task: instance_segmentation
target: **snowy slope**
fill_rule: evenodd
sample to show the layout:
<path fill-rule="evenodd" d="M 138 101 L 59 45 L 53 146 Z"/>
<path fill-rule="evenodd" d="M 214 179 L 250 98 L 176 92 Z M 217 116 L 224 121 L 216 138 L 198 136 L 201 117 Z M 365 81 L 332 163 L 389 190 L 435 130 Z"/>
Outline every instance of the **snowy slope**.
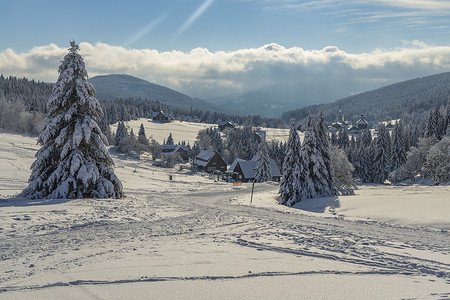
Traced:
<path fill-rule="evenodd" d="M 122 180 L 127 197 L 120 200 L 107 199 L 45 200 L 28 201 L 5 196 L 19 192 L 25 186 L 36 147 L 35 138 L 0 132 L 0 299 L 30 299 L 55 298 L 76 299 L 173 298 L 206 299 L 255 298 L 394 299 L 408 298 L 437 299 L 450 296 L 450 235 L 444 228 L 450 228 L 448 219 L 417 224 L 418 213 L 424 209 L 418 203 L 432 199 L 429 208 L 437 217 L 447 210 L 445 204 L 450 192 L 447 187 L 397 187 L 363 186 L 356 196 L 336 199 L 316 199 L 323 203 L 298 209 L 276 205 L 277 183 L 256 184 L 253 205 L 249 205 L 251 184 L 236 187 L 203 175 L 153 167 L 147 159 L 135 160 L 113 154 L 116 164 L 116 173 Z M 407 199 L 414 199 L 400 222 L 382 217 L 390 214 L 395 204 L 384 209 L 388 201 L 396 202 L 400 195 L 407 195 L 397 206 L 402 207 Z M 441 229 L 432 228 L 437 223 Z"/>
<path fill-rule="evenodd" d="M 139 131 L 140 124 L 143 124 L 147 137 L 152 136 L 157 142 L 161 143 L 168 138 L 170 132 L 171 132 L 175 142 L 176 143 L 184 140 L 192 146 L 196 140 L 198 132 L 209 127 L 217 127 L 217 125 L 212 124 L 177 121 L 178 120 L 168 123 L 164 123 L 154 122 L 150 119 L 140 118 L 142 119 L 129 121 L 124 123 L 131 129 L 131 127 L 136 135 Z M 266 131 L 266 139 L 269 140 L 286 141 L 288 137 L 289 131 L 288 129 L 269 128 L 263 128 L 260 129 Z M 111 125 L 111 130 L 115 132 L 117 129 L 117 124 Z"/>

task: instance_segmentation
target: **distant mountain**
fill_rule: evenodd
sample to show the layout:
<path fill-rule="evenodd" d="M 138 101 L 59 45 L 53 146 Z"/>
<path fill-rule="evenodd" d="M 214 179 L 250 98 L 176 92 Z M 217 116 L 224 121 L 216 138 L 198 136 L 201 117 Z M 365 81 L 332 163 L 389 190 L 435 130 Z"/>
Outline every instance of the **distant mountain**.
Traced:
<path fill-rule="evenodd" d="M 420 115 L 432 108 L 436 103 L 441 106 L 446 105 L 450 98 L 450 72 L 447 72 L 401 82 L 377 89 L 341 99 L 331 103 L 325 104 L 313 105 L 283 113 L 282 117 L 283 121 L 287 123 L 292 118 L 300 122 L 304 121 L 309 113 L 316 115 L 322 110 L 326 118 L 329 122 L 341 120 L 344 115 L 345 120 L 355 121 L 361 114 L 365 115 L 367 120 L 377 121 L 390 120 L 400 118 L 413 122 L 415 117 Z"/>
<path fill-rule="evenodd" d="M 162 103 L 182 108 L 188 109 L 191 107 L 196 109 L 219 111 L 218 107 L 206 101 L 200 99 L 194 98 L 163 86 L 151 83 L 147 81 L 129 75 L 121 74 L 111 74 L 113 75 L 96 76 L 89 79 L 89 82 L 93 85 L 96 90 L 95 98 L 113 100 L 120 98 L 137 98 L 157 100 Z"/>
<path fill-rule="evenodd" d="M 260 115 L 266 117 L 279 117 L 282 113 L 296 108 L 303 107 L 317 103 L 326 103 L 338 98 L 351 94 L 347 87 L 352 85 L 347 83 L 343 84 L 337 83 L 333 85 L 330 84 L 325 86 L 319 82 L 315 82 L 305 77 L 297 81 L 285 82 L 271 85 L 252 91 L 244 93 L 208 99 L 209 102 L 216 104 L 228 113 L 239 114 L 243 115 L 254 114 Z"/>

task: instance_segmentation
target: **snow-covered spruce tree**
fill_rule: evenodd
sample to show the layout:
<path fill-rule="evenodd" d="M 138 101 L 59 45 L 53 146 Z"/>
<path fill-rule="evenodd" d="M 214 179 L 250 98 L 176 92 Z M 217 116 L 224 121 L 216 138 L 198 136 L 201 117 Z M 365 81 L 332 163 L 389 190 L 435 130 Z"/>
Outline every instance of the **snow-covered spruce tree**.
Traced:
<path fill-rule="evenodd" d="M 390 171 L 390 138 L 389 133 L 384 125 L 385 124 L 380 124 L 378 128 L 377 137 L 375 145 L 375 151 L 373 163 L 373 183 L 383 183 L 387 178 Z"/>
<path fill-rule="evenodd" d="M 32 171 L 27 188 L 22 191 L 21 196 L 32 198 L 123 198 L 122 184 L 113 171 L 114 163 L 105 145 L 106 139 L 97 124 L 103 114 L 99 102 L 94 97 L 95 91 L 92 85 L 87 82 L 88 75 L 81 55 L 77 53 L 79 48 L 75 42 L 71 42 L 69 52 L 64 58 L 59 68 L 59 76 L 47 104 L 49 120 L 37 140 L 42 146 L 36 155 L 36 159 L 31 167 Z"/>
<path fill-rule="evenodd" d="M 314 186 L 309 176 L 308 161 L 303 151 L 302 152 L 299 136 L 297 132 L 295 123 L 292 120 L 286 148 L 286 154 L 282 169 L 282 176 L 279 193 L 280 195 L 280 203 L 288 206 L 292 206 L 296 203 L 304 199 L 313 197 L 314 190 Z"/>
<path fill-rule="evenodd" d="M 302 148 L 305 154 L 308 159 L 309 167 L 310 178 L 313 183 L 314 187 L 314 191 L 313 197 L 320 196 L 326 196 L 335 195 L 334 191 L 331 191 L 328 182 L 330 175 L 327 170 L 322 156 L 318 146 L 318 136 L 315 124 L 310 114 L 308 117 Z"/>
<path fill-rule="evenodd" d="M 137 142 L 138 144 L 138 150 L 139 152 L 144 151 L 149 151 L 150 142 L 149 141 L 147 138 L 143 124 L 141 122 L 140 128 L 138 134 Z"/>
<path fill-rule="evenodd" d="M 425 137 L 432 136 L 436 137 L 439 140 L 445 133 L 444 125 L 445 121 L 443 116 L 441 116 L 440 111 L 439 105 L 437 103 L 432 111 L 431 109 L 429 113 L 429 114 L 425 128 Z"/>
<path fill-rule="evenodd" d="M 369 147 L 372 142 L 372 136 L 370 130 L 366 129 L 364 129 L 361 134 L 360 141 L 363 147 Z"/>
<path fill-rule="evenodd" d="M 322 195 L 336 195 L 336 190 L 334 182 L 334 173 L 331 160 L 330 151 L 330 146 L 328 133 L 328 129 L 323 112 L 321 111 L 319 115 L 317 125 L 316 123 L 317 139 L 317 147 L 322 158 L 324 163 L 325 171 L 324 177 L 327 182 L 327 186 L 323 187 L 322 191 Z M 352 151 L 355 147 L 355 141 L 353 136 L 349 147 Z"/>
<path fill-rule="evenodd" d="M 166 142 L 165 144 L 168 145 L 174 145 L 174 142 L 171 132 L 170 132 Z"/>
<path fill-rule="evenodd" d="M 129 135 L 127 130 L 123 121 L 120 121 L 117 128 L 115 138 L 115 145 L 120 151 L 121 146 L 123 145 L 124 141 L 128 136 Z"/>
<path fill-rule="evenodd" d="M 393 171 L 399 168 L 406 162 L 407 152 L 406 139 L 404 127 L 402 122 L 398 122 L 396 125 L 392 134 L 392 149 L 391 170 Z"/>
<path fill-rule="evenodd" d="M 443 128 L 444 126 L 445 134 L 446 136 L 450 136 L 450 100 L 449 100 L 446 106 L 445 112 L 444 115 L 444 122 Z"/>
<path fill-rule="evenodd" d="M 256 163 L 255 174 L 255 182 L 260 182 L 271 181 L 272 179 L 272 171 L 270 162 L 270 158 L 268 153 L 268 149 L 267 142 L 262 138 L 261 142 L 260 142 L 258 151 L 257 153 L 258 155 Z"/>
<path fill-rule="evenodd" d="M 341 129 L 339 132 L 338 139 L 338 143 L 340 148 L 345 149 L 349 146 L 350 140 L 349 142 L 349 137 L 348 133 L 346 129 Z"/>
<path fill-rule="evenodd" d="M 106 118 L 105 117 L 100 119 L 99 125 L 101 129 L 103 134 L 104 134 L 107 139 L 109 145 L 113 143 L 114 139 L 112 134 L 111 131 L 109 124 Z"/>

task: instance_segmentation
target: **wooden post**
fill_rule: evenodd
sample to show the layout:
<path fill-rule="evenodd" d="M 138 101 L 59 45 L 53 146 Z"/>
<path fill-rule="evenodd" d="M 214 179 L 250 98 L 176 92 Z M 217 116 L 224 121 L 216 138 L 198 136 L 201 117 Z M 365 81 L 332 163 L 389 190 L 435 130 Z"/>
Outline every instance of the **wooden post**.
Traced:
<path fill-rule="evenodd" d="M 251 197 L 250 206 L 252 203 L 253 195 L 255 182 L 253 179 L 252 188 Z"/>

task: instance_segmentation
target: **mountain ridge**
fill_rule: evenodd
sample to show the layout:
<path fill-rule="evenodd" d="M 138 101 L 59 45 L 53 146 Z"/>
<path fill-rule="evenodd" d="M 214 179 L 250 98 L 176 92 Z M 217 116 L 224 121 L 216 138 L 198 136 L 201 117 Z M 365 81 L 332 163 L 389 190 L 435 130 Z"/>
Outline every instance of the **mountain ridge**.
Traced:
<path fill-rule="evenodd" d="M 316 104 L 293 110 L 283 113 L 281 117 L 284 122 L 288 122 L 292 118 L 300 122 L 304 121 L 309 114 L 316 114 L 323 110 L 326 119 L 331 122 L 341 120 L 343 116 L 347 119 L 355 121 L 362 114 L 366 115 L 366 119 L 382 121 L 396 119 L 400 118 L 405 119 L 410 119 L 423 113 L 431 108 L 436 104 L 441 106 L 446 105 L 450 98 L 450 71 L 403 81 L 372 90 L 339 99 L 330 103 L 322 104 Z"/>
<path fill-rule="evenodd" d="M 112 74 L 108 75 L 103 75 L 95 76 L 89 79 L 89 82 L 93 85 L 96 90 L 96 98 L 101 99 L 115 100 L 121 98 L 136 98 L 156 100 L 162 103 L 187 109 L 191 108 L 204 110 L 207 109 L 217 111 L 222 111 L 217 106 L 202 99 L 194 98 L 182 93 L 166 87 L 146 81 L 146 80 L 125 74 Z"/>

